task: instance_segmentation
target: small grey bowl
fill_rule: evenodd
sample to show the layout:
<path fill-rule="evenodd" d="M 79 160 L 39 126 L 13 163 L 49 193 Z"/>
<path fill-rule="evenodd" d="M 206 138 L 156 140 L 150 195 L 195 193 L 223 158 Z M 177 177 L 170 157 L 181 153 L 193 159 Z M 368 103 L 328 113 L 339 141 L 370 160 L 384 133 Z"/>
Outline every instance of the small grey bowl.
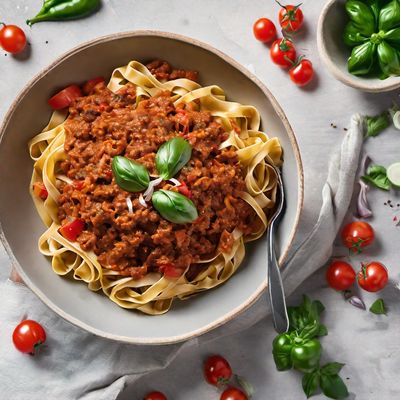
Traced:
<path fill-rule="evenodd" d="M 317 40 L 319 53 L 324 63 L 330 72 L 339 80 L 348 86 L 367 92 L 372 92 L 374 93 L 391 91 L 400 88 L 400 77 L 390 77 L 384 80 L 377 78 L 360 77 L 350 74 L 347 69 L 347 61 L 351 51 L 344 43 L 342 37 L 343 32 L 348 19 L 345 10 L 345 0 L 329 0 L 323 9 L 318 22 Z"/>

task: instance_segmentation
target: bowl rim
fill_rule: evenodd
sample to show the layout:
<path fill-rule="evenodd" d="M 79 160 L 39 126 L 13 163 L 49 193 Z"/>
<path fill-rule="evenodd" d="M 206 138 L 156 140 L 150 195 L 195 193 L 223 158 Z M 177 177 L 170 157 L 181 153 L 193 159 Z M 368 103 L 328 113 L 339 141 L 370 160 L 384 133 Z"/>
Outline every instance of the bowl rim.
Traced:
<path fill-rule="evenodd" d="M 201 48 L 216 55 L 241 72 L 260 88 L 271 104 L 284 126 L 292 146 L 299 176 L 298 183 L 298 197 L 295 220 L 291 230 L 287 244 L 279 260 L 280 267 L 287 257 L 294 240 L 295 235 L 297 231 L 304 202 L 304 172 L 298 143 L 293 130 L 282 108 L 269 90 L 258 78 L 239 63 L 221 51 L 204 42 L 179 34 L 155 30 L 134 30 L 104 35 L 82 43 L 63 53 L 26 83 L 23 89 L 19 92 L 6 113 L 0 128 L 0 144 L 14 112 L 20 102 L 37 82 L 41 79 L 50 71 L 67 59 L 87 48 L 105 42 L 126 38 L 143 36 L 148 37 L 159 37 L 178 41 Z M 177 336 L 161 337 L 152 339 L 146 338 L 117 335 L 104 332 L 85 323 L 74 317 L 57 306 L 38 288 L 32 283 L 17 260 L 5 236 L 0 221 L 0 239 L 10 259 L 12 265 L 20 275 L 25 283 L 45 305 L 65 320 L 86 331 L 106 339 L 126 343 L 144 345 L 162 345 L 182 342 L 202 335 L 230 321 L 245 311 L 258 300 L 268 285 L 265 279 L 249 298 L 239 306 L 212 322 L 202 327 Z"/>
<path fill-rule="evenodd" d="M 317 29 L 317 44 L 320 55 L 325 65 L 334 77 L 346 85 L 366 92 L 375 93 L 391 91 L 400 88 L 400 77 L 393 77 L 399 80 L 394 82 L 390 78 L 383 80 L 376 79 L 372 80 L 362 79 L 354 76 L 347 72 L 343 73 L 336 65 L 327 50 L 326 43 L 326 39 L 324 33 L 324 26 L 327 19 L 327 15 L 330 10 L 339 0 L 329 0 L 324 6 L 319 17 Z"/>

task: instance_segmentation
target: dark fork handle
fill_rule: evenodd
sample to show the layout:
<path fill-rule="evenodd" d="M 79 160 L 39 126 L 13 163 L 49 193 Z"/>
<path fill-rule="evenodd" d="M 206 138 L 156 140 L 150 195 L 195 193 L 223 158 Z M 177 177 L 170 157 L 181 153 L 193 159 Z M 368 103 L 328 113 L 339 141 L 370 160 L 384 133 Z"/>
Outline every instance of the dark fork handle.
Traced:
<path fill-rule="evenodd" d="M 274 220 L 267 229 L 268 260 L 268 292 L 270 301 L 274 327 L 278 333 L 283 333 L 288 331 L 289 327 L 289 323 L 283 286 L 279 266 L 276 255 L 274 243 L 274 236 L 275 231 L 274 226 Z"/>

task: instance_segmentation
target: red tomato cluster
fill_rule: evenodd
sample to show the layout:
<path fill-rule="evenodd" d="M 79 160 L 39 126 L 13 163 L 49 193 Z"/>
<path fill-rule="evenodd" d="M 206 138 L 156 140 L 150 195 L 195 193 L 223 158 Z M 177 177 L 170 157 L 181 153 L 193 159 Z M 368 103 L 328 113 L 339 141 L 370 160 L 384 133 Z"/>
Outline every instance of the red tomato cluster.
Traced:
<path fill-rule="evenodd" d="M 357 275 L 350 263 L 336 260 L 331 263 L 326 273 L 326 278 L 329 286 L 336 290 L 342 291 L 350 288 L 355 283 L 356 277 L 360 287 L 365 290 L 371 292 L 376 292 L 383 289 L 386 285 L 388 281 L 388 272 L 386 268 L 382 263 L 374 261 L 367 263 L 361 263 L 361 268 Z M 344 246 L 348 248 L 351 252 L 361 253 L 362 249 L 373 243 L 375 236 L 372 226 L 366 222 L 359 221 L 355 221 L 346 225 L 342 230 L 341 235 Z"/>
<path fill-rule="evenodd" d="M 284 37 L 276 39 L 277 35 L 277 31 L 273 22 L 269 19 L 265 18 L 261 18 L 256 21 L 253 26 L 253 32 L 256 39 L 264 43 L 273 42 L 270 48 L 270 56 L 273 62 L 282 68 L 289 68 L 289 75 L 292 81 L 299 86 L 305 86 L 311 81 L 314 75 L 314 70 L 311 62 L 303 57 L 297 57 L 297 53 L 293 41 L 286 37 L 299 31 L 302 26 L 304 18 L 300 5 L 287 5 L 283 6 L 279 3 L 281 7 L 278 17 L 279 21 Z"/>

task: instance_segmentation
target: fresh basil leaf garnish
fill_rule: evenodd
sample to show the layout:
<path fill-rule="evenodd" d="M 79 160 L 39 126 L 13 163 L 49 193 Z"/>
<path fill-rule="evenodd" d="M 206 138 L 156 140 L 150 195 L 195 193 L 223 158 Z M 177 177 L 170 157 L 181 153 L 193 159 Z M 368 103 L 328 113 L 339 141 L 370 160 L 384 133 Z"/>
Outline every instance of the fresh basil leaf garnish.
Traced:
<path fill-rule="evenodd" d="M 362 179 L 367 183 L 369 183 L 383 190 L 389 190 L 391 185 L 389 180 L 387 176 L 386 168 L 382 166 L 378 165 L 371 165 L 367 170 L 367 171 L 366 175 L 362 176 L 361 179 Z"/>
<path fill-rule="evenodd" d="M 378 315 L 387 313 L 386 307 L 384 302 L 383 299 L 379 298 L 373 303 L 369 309 L 370 312 Z"/>
<path fill-rule="evenodd" d="M 191 159 L 192 148 L 188 141 L 182 138 L 177 137 L 169 140 L 160 146 L 159 150 L 157 152 L 155 161 L 157 169 L 160 175 L 164 180 L 168 180 L 177 174 L 187 163 Z"/>
<path fill-rule="evenodd" d="M 185 196 L 179 193 L 172 191 L 162 189 L 155 192 L 152 197 L 152 202 L 154 207 L 161 215 L 165 219 L 171 222 L 179 224 L 183 224 L 192 222 L 198 218 L 198 212 L 193 202 Z"/>
<path fill-rule="evenodd" d="M 123 156 L 117 156 L 112 159 L 112 169 L 115 180 L 118 186 L 125 190 L 129 192 L 138 192 L 143 190 L 147 188 L 149 184 L 150 180 L 149 174 L 147 169 L 142 165 Z"/>

